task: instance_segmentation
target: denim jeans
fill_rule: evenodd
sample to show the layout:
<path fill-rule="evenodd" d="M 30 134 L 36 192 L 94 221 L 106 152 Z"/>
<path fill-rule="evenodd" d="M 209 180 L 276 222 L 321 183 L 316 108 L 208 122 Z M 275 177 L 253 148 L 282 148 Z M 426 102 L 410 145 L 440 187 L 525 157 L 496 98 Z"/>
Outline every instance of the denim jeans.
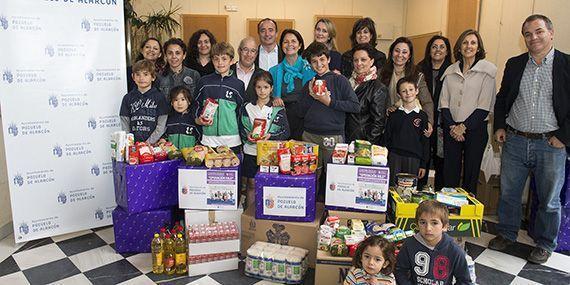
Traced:
<path fill-rule="evenodd" d="M 557 236 L 560 225 L 561 211 L 560 192 L 564 183 L 565 169 L 565 163 L 567 155 L 565 148 L 558 149 L 549 145 L 547 139 L 529 139 L 507 131 L 507 138 L 503 148 L 501 160 L 501 195 L 498 209 L 499 223 L 497 227 L 500 235 L 507 239 L 512 241 L 516 240 L 521 221 L 522 211 L 522 194 L 525 183 L 530 172 L 534 174 L 539 205 L 535 222 L 536 241 L 538 246 L 551 252 L 556 248 Z"/>

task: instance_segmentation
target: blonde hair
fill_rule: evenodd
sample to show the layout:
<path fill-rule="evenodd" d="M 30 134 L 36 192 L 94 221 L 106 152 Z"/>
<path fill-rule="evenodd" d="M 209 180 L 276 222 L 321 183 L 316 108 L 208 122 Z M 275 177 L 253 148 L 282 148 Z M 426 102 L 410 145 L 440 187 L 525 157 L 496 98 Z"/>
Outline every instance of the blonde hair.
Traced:
<path fill-rule="evenodd" d="M 319 23 L 323 23 L 325 26 L 329 35 L 330 39 L 328 40 L 326 44 L 329 49 L 335 51 L 337 51 L 336 40 L 336 30 L 335 26 L 333 22 L 327 18 L 323 18 L 319 20 L 316 22 L 314 29 L 316 29 Z"/>

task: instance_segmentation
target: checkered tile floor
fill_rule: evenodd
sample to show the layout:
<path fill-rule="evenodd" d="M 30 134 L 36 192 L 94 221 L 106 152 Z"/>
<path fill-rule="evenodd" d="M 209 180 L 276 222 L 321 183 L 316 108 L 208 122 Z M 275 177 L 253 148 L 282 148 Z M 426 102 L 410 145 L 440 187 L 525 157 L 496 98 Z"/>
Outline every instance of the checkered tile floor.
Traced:
<path fill-rule="evenodd" d="M 114 250 L 114 236 L 112 226 L 33 241 L 15 246 L 11 235 L 0 242 L 0 284 L 71 284 L 75 285 L 88 284 L 238 284 L 273 284 L 268 282 L 248 277 L 243 274 L 243 261 L 239 270 L 195 277 L 176 277 L 170 278 L 164 275 L 156 275 L 152 273 L 151 259 L 150 254 L 116 254 Z M 487 242 L 494 237 L 494 225 L 486 221 L 481 238 L 471 238 L 466 240 L 466 250 L 476 262 L 477 283 L 498 285 L 503 284 L 570 284 L 570 256 L 555 252 L 546 265 L 535 265 L 527 263 L 525 258 L 532 249 L 532 242 L 523 230 L 516 245 L 503 252 L 486 249 Z M 314 271 L 310 271 L 304 284 L 314 284 Z"/>

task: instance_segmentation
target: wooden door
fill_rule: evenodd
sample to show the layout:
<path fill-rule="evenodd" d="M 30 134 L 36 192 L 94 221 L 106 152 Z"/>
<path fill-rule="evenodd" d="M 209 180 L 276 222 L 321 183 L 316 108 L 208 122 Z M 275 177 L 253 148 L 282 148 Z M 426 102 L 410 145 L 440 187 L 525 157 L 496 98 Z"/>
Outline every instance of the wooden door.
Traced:
<path fill-rule="evenodd" d="M 295 20 L 293 19 L 273 19 L 277 24 L 278 29 L 278 33 L 276 38 L 277 43 L 279 43 L 280 35 L 281 37 L 281 32 L 286 29 L 294 29 L 295 27 Z M 258 33 L 257 28 L 259 21 L 263 19 L 261 18 L 248 18 L 247 21 L 247 32 L 246 30 L 247 35 L 257 39 L 258 43 L 260 42 Z M 307 46 L 307 44 L 304 45 Z"/>
<path fill-rule="evenodd" d="M 413 45 L 414 49 L 414 64 L 418 64 L 420 61 L 424 59 L 425 55 L 425 48 L 427 44 L 432 37 L 436 35 L 441 35 L 441 32 L 433 32 L 435 33 L 430 33 L 419 35 L 412 36 L 408 37 L 411 41 Z"/>
<path fill-rule="evenodd" d="M 210 15 L 188 14 L 182 14 L 182 33 L 184 42 L 188 43 L 189 39 L 194 32 L 200 29 L 205 29 L 209 30 L 213 34 L 217 41 L 217 42 L 226 41 L 228 40 L 228 32 L 229 28 L 228 23 L 228 15 Z"/>
<path fill-rule="evenodd" d="M 478 30 L 479 26 L 480 0 L 454 0 L 452 1 L 448 1 L 448 12 L 447 35 L 450 41 L 452 49 L 456 41 L 462 32 L 468 29 Z"/>

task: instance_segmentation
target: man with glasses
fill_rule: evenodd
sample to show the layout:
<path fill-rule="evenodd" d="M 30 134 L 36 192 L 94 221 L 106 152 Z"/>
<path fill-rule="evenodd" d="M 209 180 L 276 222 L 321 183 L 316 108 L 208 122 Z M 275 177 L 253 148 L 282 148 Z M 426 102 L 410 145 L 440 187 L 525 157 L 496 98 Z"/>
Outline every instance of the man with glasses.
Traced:
<path fill-rule="evenodd" d="M 252 76 L 262 71 L 255 63 L 256 56 L 258 55 L 258 47 L 256 42 L 253 37 L 246 37 L 240 41 L 239 47 L 238 49 L 239 61 L 231 66 L 233 73 L 237 78 L 243 82 L 246 88 L 245 102 L 253 102 L 257 97 L 255 92 L 255 88 L 251 81 Z"/>

